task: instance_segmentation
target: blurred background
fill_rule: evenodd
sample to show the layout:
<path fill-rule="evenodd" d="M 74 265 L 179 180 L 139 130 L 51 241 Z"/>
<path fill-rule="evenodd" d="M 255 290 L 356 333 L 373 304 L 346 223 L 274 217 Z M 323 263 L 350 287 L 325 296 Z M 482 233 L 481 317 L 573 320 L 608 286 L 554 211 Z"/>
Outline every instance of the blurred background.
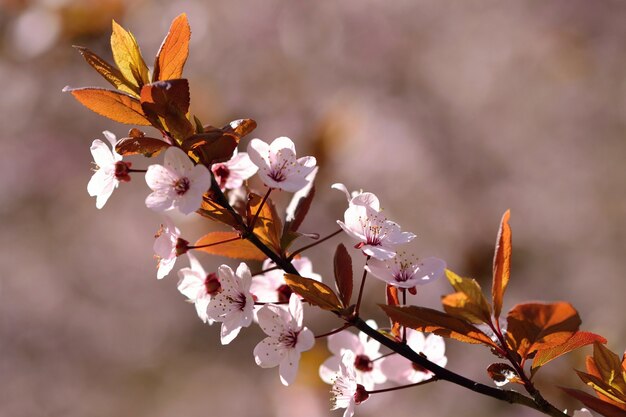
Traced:
<path fill-rule="evenodd" d="M 60 90 L 65 86 L 108 86 L 70 45 L 84 45 L 110 61 L 109 39 L 112 17 L 135 34 L 149 66 L 174 16 L 186 11 L 192 27 L 191 53 L 185 71 L 192 88 L 192 113 L 216 127 L 243 116 L 257 120 L 259 127 L 240 147 L 256 136 L 268 141 L 287 135 L 295 141 L 300 155 L 316 155 L 320 166 L 317 197 L 303 230 L 324 235 L 336 230 L 347 204 L 344 195 L 329 188 L 335 182 L 377 193 L 389 217 L 419 236 L 410 246 L 418 256 L 439 256 L 460 275 L 475 277 L 489 292 L 493 249 L 501 214 L 510 207 L 514 240 L 512 280 L 505 298 L 505 310 L 525 300 L 570 301 L 580 311 L 584 329 L 604 335 L 615 352 L 626 349 L 624 257 L 626 246 L 626 3 L 619 1 L 393 1 L 369 0 L 315 1 L 241 1 L 3 0 L 0 4 L 0 128 L 2 177 L 0 181 L 0 415 L 16 417 L 195 416 L 317 416 L 342 415 L 328 410 L 329 388 L 317 378 L 317 367 L 328 356 L 324 339 L 304 356 L 296 386 L 282 387 L 275 369 L 263 370 L 254 364 L 252 348 L 264 335 L 256 328 L 245 329 L 231 345 L 220 346 L 218 326 L 204 326 L 176 288 L 176 273 L 157 282 L 152 244 L 162 217 L 143 206 L 149 191 L 141 175 L 121 186 L 100 212 L 86 192 L 91 166 L 90 143 L 106 129 L 124 137 L 129 128 L 93 114 Z M 502 403 L 442 382 L 424 387 L 375 396 L 357 408 L 357 416 L 539 415 L 531 410 Z M 537 383 L 553 403 L 562 408 L 581 408 L 553 386 L 584 387 L 570 369 L 582 369 L 589 348 L 559 359 L 538 374 Z M 449 342 L 447 367 L 490 385 L 485 369 L 493 358 L 481 348 Z M 331 283 L 332 255 L 342 236 L 310 251 L 315 270 Z M 420 288 L 412 303 L 434 307 L 450 289 L 443 280 Z M 174 218 L 191 241 L 216 227 L 196 216 Z M 365 315 L 386 324 L 374 304 L 383 302 L 383 284 L 368 281 Z M 332 316 L 306 309 L 306 324 L 320 334 L 340 324 Z M 201 257 L 207 271 L 223 263 L 236 266 L 237 260 Z M 353 249 L 355 272 L 359 275 L 364 259 Z M 144 168 L 155 161 L 136 158 L 133 168 Z M 283 208 L 290 196 L 282 194 L 276 200 Z M 177 269 L 188 264 L 179 258 Z"/>

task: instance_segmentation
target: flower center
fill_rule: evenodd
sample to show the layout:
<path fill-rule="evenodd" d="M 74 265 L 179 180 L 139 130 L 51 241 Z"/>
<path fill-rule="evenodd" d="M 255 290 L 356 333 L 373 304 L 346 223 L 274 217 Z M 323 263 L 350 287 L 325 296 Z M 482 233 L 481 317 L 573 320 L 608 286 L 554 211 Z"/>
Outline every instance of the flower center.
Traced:
<path fill-rule="evenodd" d="M 283 165 L 278 166 L 278 164 L 272 167 L 271 171 L 267 174 L 273 180 L 277 182 L 281 182 L 285 180 L 286 180 L 287 177 L 285 173 L 289 160 L 285 159 L 282 164 Z M 281 154 L 279 151 L 279 158 Z"/>
<path fill-rule="evenodd" d="M 204 284 L 207 294 L 212 296 L 218 293 L 221 289 L 221 284 L 216 274 L 215 273 L 211 273 L 206 276 Z"/>
<path fill-rule="evenodd" d="M 129 171 L 131 164 L 130 162 L 117 161 L 115 164 L 115 170 L 114 175 L 117 180 L 123 182 L 127 182 L 131 180 L 131 178 L 129 174 Z"/>
<path fill-rule="evenodd" d="M 288 285 L 284 284 L 277 289 L 278 297 L 278 301 L 281 302 L 288 302 L 292 292 L 291 288 Z"/>
<path fill-rule="evenodd" d="M 400 268 L 393 276 L 396 282 L 405 282 L 411 279 L 413 276 L 409 269 L 409 265 L 407 265 L 403 263 L 401 263 Z"/>
<path fill-rule="evenodd" d="M 240 311 L 244 311 L 246 304 L 246 298 L 245 294 L 241 293 L 239 293 L 234 297 L 228 297 L 227 299 L 233 304 L 237 306 L 237 307 Z"/>
<path fill-rule="evenodd" d="M 187 177 L 184 177 L 180 178 L 174 182 L 173 187 L 175 191 L 178 195 L 183 195 L 189 190 L 190 186 L 190 182 L 188 178 Z"/>
<path fill-rule="evenodd" d="M 281 345 L 287 348 L 295 348 L 295 347 L 297 343 L 299 332 L 296 332 L 292 330 L 291 330 L 286 333 L 281 334 L 279 338 L 279 341 Z"/>
<path fill-rule="evenodd" d="M 219 163 L 221 164 L 215 164 L 212 169 L 213 173 L 217 177 L 218 183 L 221 189 L 225 188 L 225 185 L 227 181 L 230 174 L 230 169 L 224 164 Z"/>
<path fill-rule="evenodd" d="M 354 393 L 355 404 L 360 404 L 369 398 L 369 394 L 362 384 L 357 384 L 357 386 L 355 394 Z"/>
<path fill-rule="evenodd" d="M 367 355 L 364 355 L 360 354 L 362 355 L 357 355 L 355 359 L 354 365 L 356 369 L 362 372 L 371 372 L 373 369 L 373 363 Z"/>
<path fill-rule="evenodd" d="M 387 233 L 384 227 L 384 219 L 380 220 L 378 213 L 364 218 L 363 217 L 359 218 L 364 235 L 366 239 L 365 244 L 372 246 L 380 246 Z"/>

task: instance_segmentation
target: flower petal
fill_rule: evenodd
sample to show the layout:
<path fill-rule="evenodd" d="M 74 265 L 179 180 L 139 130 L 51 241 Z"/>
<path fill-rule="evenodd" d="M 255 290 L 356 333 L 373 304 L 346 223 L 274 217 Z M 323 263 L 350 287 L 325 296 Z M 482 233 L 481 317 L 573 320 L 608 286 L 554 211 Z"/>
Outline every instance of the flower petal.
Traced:
<path fill-rule="evenodd" d="M 295 381 L 297 374 L 300 357 L 300 353 L 294 349 L 288 349 L 285 356 L 279 365 L 279 371 L 280 379 L 283 385 L 287 386 L 291 384 Z"/>
<path fill-rule="evenodd" d="M 271 337 L 267 337 L 256 345 L 253 351 L 256 364 L 264 368 L 269 368 L 277 366 L 283 359 L 286 353 L 285 350 L 279 348 L 277 339 Z"/>

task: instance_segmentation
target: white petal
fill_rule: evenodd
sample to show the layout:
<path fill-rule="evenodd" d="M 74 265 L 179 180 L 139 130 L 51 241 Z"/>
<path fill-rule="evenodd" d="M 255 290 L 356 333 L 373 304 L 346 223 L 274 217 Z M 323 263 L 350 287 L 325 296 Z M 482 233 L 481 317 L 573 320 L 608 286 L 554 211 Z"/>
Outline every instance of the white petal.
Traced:
<path fill-rule="evenodd" d="M 169 273 L 173 268 L 176 261 L 176 257 L 174 256 L 170 258 L 164 258 L 160 259 L 159 264 L 159 266 L 157 272 L 157 279 L 161 279 L 168 275 Z"/>
<path fill-rule="evenodd" d="M 241 290 L 248 293 L 251 285 L 251 272 L 248 266 L 243 262 L 241 262 L 237 269 L 236 274 L 241 280 Z"/>
<path fill-rule="evenodd" d="M 194 166 L 192 162 L 185 152 L 178 148 L 173 146 L 169 146 L 165 152 L 164 159 L 164 167 L 169 170 L 173 171 L 179 177 L 187 176 Z"/>
<path fill-rule="evenodd" d="M 205 277 L 197 271 L 195 271 L 189 268 L 181 268 L 178 272 L 179 281 L 177 285 L 177 290 L 194 302 L 197 298 L 205 293 L 204 281 Z"/>
<path fill-rule="evenodd" d="M 312 349 L 315 343 L 315 338 L 313 332 L 308 329 L 309 328 L 304 327 L 299 333 L 297 342 L 295 348 L 299 352 L 303 352 Z"/>
<path fill-rule="evenodd" d="M 300 357 L 300 353 L 293 349 L 288 349 L 286 355 L 280 363 L 279 366 L 279 373 L 281 381 L 283 385 L 287 386 L 291 384 L 295 381 L 297 374 Z"/>
<path fill-rule="evenodd" d="M 285 350 L 279 347 L 277 339 L 271 337 L 267 337 L 256 345 L 253 352 L 256 364 L 264 368 L 269 368 L 278 366 L 286 354 Z"/>
<path fill-rule="evenodd" d="M 170 192 L 170 190 L 158 190 L 160 191 L 155 191 L 146 197 L 145 203 L 147 207 L 155 211 L 162 212 L 170 209 L 174 207 L 173 192 Z"/>
<path fill-rule="evenodd" d="M 188 215 L 193 213 L 201 207 L 204 191 L 190 189 L 183 195 L 178 196 L 173 199 L 173 205 L 183 214 Z"/>
<path fill-rule="evenodd" d="M 332 189 L 336 189 L 344 192 L 348 201 L 349 203 L 351 199 L 352 198 L 349 191 L 348 191 L 346 186 L 344 184 L 340 183 L 335 183 L 331 185 L 331 186 Z"/>
<path fill-rule="evenodd" d="M 241 315 L 236 312 L 229 314 L 227 319 L 222 322 L 221 331 L 221 341 L 222 345 L 229 344 L 239 333 L 242 327 L 241 320 Z"/>
<path fill-rule="evenodd" d="M 360 234 L 360 233 L 355 231 L 349 227 L 343 222 L 337 219 L 337 223 L 350 237 L 359 241 L 364 241 L 365 239 L 364 235 Z"/>
<path fill-rule="evenodd" d="M 291 315 L 294 324 L 298 330 L 302 328 L 303 320 L 303 306 L 299 296 L 293 292 L 290 297 L 289 304 L 289 312 Z"/>
<path fill-rule="evenodd" d="M 336 376 L 340 369 L 340 361 L 341 361 L 339 356 L 331 356 L 320 366 L 319 371 L 319 376 L 325 383 L 332 384 Z"/>
<path fill-rule="evenodd" d="M 328 348 L 330 352 L 340 357 L 346 349 L 353 352 L 357 355 L 363 353 L 363 346 L 357 335 L 347 331 L 341 331 L 341 332 L 328 336 Z"/>
<path fill-rule="evenodd" d="M 97 139 L 93 141 L 90 149 L 95 163 L 101 168 L 106 167 L 109 165 L 113 165 L 116 161 L 110 149 L 103 141 Z"/>
<path fill-rule="evenodd" d="M 443 260 L 433 257 L 429 257 L 424 259 L 419 262 L 419 267 L 415 277 L 419 279 L 420 283 L 425 283 L 437 279 L 441 278 L 445 273 L 446 264 Z"/>
<path fill-rule="evenodd" d="M 369 207 L 378 213 L 380 210 L 380 205 L 379 200 L 375 194 L 367 192 L 364 192 L 357 195 L 350 199 L 350 204 L 352 205 L 365 206 Z"/>
<path fill-rule="evenodd" d="M 277 306 L 264 305 L 257 313 L 259 325 L 264 332 L 269 336 L 277 338 L 288 332 L 288 323 L 283 318 L 280 313 L 281 308 Z"/>
<path fill-rule="evenodd" d="M 210 297 L 205 296 L 200 298 L 196 299 L 195 304 L 196 311 L 199 318 L 205 323 L 212 324 L 213 320 L 209 319 L 207 312 L 207 308 L 210 301 Z"/>
<path fill-rule="evenodd" d="M 274 140 L 269 146 L 270 152 L 275 154 L 280 150 L 285 149 L 291 151 L 295 156 L 296 152 L 295 145 L 291 139 L 287 137 L 279 137 Z"/>
<path fill-rule="evenodd" d="M 257 166 L 261 170 L 269 168 L 269 158 L 270 146 L 266 143 L 259 139 L 252 139 L 249 144 L 247 148 L 247 152 L 249 156 L 252 163 Z"/>
<path fill-rule="evenodd" d="M 366 245 L 361 248 L 363 252 L 367 255 L 371 256 L 374 258 L 381 260 L 385 260 L 392 259 L 396 254 L 396 252 L 386 248 L 379 246 Z"/>
<path fill-rule="evenodd" d="M 173 184 L 180 178 L 177 174 L 172 171 L 158 164 L 148 166 L 145 178 L 147 185 L 153 190 L 169 189 L 173 188 Z"/>
<path fill-rule="evenodd" d="M 109 131 L 104 131 L 102 132 L 104 136 L 107 140 L 108 140 L 112 147 L 114 149 L 117 142 L 116 135 Z"/>

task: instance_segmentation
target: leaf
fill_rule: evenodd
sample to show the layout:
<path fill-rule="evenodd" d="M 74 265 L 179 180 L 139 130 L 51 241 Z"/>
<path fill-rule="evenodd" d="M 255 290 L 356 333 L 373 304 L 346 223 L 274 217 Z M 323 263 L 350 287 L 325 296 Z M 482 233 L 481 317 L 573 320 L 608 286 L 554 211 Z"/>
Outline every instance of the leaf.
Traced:
<path fill-rule="evenodd" d="M 217 222 L 222 223 L 234 227 L 236 227 L 238 223 L 232 213 L 231 213 L 226 209 L 213 201 L 205 194 L 200 208 L 197 212 L 204 217 L 208 218 Z"/>
<path fill-rule="evenodd" d="M 626 417 L 626 411 L 621 409 L 614 405 L 593 396 L 585 392 L 575 389 L 560 387 L 564 392 L 580 401 L 587 407 L 607 417 Z"/>
<path fill-rule="evenodd" d="M 599 397 L 619 407 L 626 409 L 626 396 L 617 385 L 610 381 L 596 377 L 596 376 L 579 371 L 575 371 L 581 380 L 586 384 L 595 390 Z"/>
<path fill-rule="evenodd" d="M 186 14 L 182 13 L 173 20 L 170 26 L 168 33 L 162 43 L 156 57 L 154 65 L 154 69 L 152 78 L 153 82 L 161 80 L 177 79 L 182 77 L 183 69 L 189 54 L 189 43 L 191 32 Z"/>
<path fill-rule="evenodd" d="M 342 311 L 342 305 L 334 292 L 329 287 L 322 283 L 312 279 L 293 274 L 286 273 L 285 276 L 285 281 L 293 291 L 303 297 L 308 302 L 325 310 L 336 311 Z"/>
<path fill-rule="evenodd" d="M 138 129 L 134 128 L 129 131 L 129 137 L 123 138 L 116 143 L 115 148 L 116 152 L 123 156 L 136 155 L 140 154 L 147 157 L 153 157 L 158 155 L 163 150 L 167 148 L 171 145 L 162 140 L 145 136 L 143 132 Z"/>
<path fill-rule="evenodd" d="M 397 306 L 401 305 L 399 300 L 398 291 L 398 287 L 392 285 L 386 284 L 386 295 L 387 305 L 392 306 Z M 400 332 L 402 327 L 398 321 L 391 320 L 391 333 L 396 339 L 401 340 L 401 334 Z"/>
<path fill-rule="evenodd" d="M 471 324 L 463 320 L 439 311 L 423 307 L 413 306 L 392 306 L 380 305 L 391 320 L 399 323 L 400 325 L 424 332 L 433 333 L 443 337 L 452 338 L 467 343 L 476 344 L 481 343 L 491 347 L 497 347 L 494 341 L 480 330 Z"/>
<path fill-rule="evenodd" d="M 268 197 L 258 216 L 253 230 L 254 234 L 265 244 L 274 249 L 277 253 L 281 253 L 281 247 L 280 234 L 282 230 L 282 226 L 281 221 L 277 213 L 274 204 Z M 259 209 L 263 198 L 254 193 L 250 193 L 249 198 L 249 205 L 251 216 L 248 220 L 250 223 Z"/>
<path fill-rule="evenodd" d="M 220 130 L 212 131 L 193 135 L 185 139 L 182 144 L 182 148 L 199 163 L 209 167 L 215 163 L 226 161 L 230 159 L 238 144 L 238 138 L 232 134 L 227 134 Z"/>
<path fill-rule="evenodd" d="M 474 324 L 485 323 L 490 323 L 491 319 L 491 308 L 483 294 L 480 285 L 473 279 L 463 278 L 446 268 L 446 276 L 453 287 L 457 292 L 443 297 L 442 301 L 444 309 L 448 314 L 462 319 Z"/>
<path fill-rule="evenodd" d="M 344 307 L 350 306 L 350 301 L 353 289 L 353 277 L 352 260 L 346 248 L 343 244 L 339 244 L 335 252 L 334 259 L 334 273 L 336 286 L 339 294 L 339 297 Z"/>
<path fill-rule="evenodd" d="M 114 60 L 124 78 L 140 89 L 145 84 L 149 84 L 148 70 L 138 45 L 133 35 L 128 31 L 123 28 L 113 20 L 112 24 L 111 47 Z"/>
<path fill-rule="evenodd" d="M 286 210 L 286 221 L 283 233 L 284 234 L 291 232 L 296 232 L 299 228 L 304 220 L 309 210 L 315 195 L 314 181 L 310 181 L 305 187 L 295 193 L 294 194 Z M 313 170 L 317 173 L 317 167 Z"/>
<path fill-rule="evenodd" d="M 252 119 L 238 119 L 231 122 L 223 127 L 222 130 L 227 133 L 232 133 L 240 139 L 250 133 L 256 129 L 257 125 L 256 121 Z"/>
<path fill-rule="evenodd" d="M 260 261 L 264 260 L 268 257 L 251 243 L 247 240 L 240 238 L 239 233 L 231 231 L 224 232 L 210 232 L 195 242 L 194 246 L 202 246 L 237 238 L 239 239 L 219 244 L 212 246 L 196 249 L 213 255 L 217 255 L 237 259 L 256 260 Z"/>
<path fill-rule="evenodd" d="M 537 372 L 539 368 L 551 361 L 563 355 L 581 347 L 591 344 L 597 341 L 601 343 L 606 343 L 606 339 L 596 334 L 582 331 L 578 331 L 571 336 L 565 343 L 558 345 L 554 347 L 541 350 L 538 350 L 533 360 L 531 370 L 531 375 L 533 375 Z"/>
<path fill-rule="evenodd" d="M 494 382 L 498 387 L 504 386 L 508 383 L 519 383 L 523 384 L 523 382 L 520 378 L 519 375 L 515 369 L 509 365 L 505 363 L 493 363 L 487 368 L 487 372 L 489 376 Z"/>
<path fill-rule="evenodd" d="M 138 97 L 139 95 L 139 90 L 137 86 L 127 80 L 118 69 L 114 67 L 87 48 L 79 46 L 74 46 L 81 54 L 88 64 L 92 67 L 106 80 L 118 89 L 125 92 Z"/>
<path fill-rule="evenodd" d="M 510 277 L 510 267 L 512 247 L 511 242 L 511 230 L 508 223 L 510 216 L 510 210 L 506 210 L 502 218 L 498 234 L 493 264 L 493 275 L 492 294 L 494 314 L 496 321 L 499 317 L 502 309 L 503 297 L 505 291 Z"/>
<path fill-rule="evenodd" d="M 142 109 L 148 118 L 156 126 L 163 124 L 173 137 L 181 142 L 188 137 L 194 134 L 194 127 L 187 118 L 187 114 L 189 110 L 190 100 L 189 85 L 187 79 L 173 79 L 175 80 L 161 81 L 142 86 L 140 97 Z"/>
<path fill-rule="evenodd" d="M 600 343 L 596 342 L 594 343 L 593 358 L 593 363 L 602 380 L 622 393 L 624 402 L 626 402 L 626 370 L 622 365 L 619 356 Z"/>
<path fill-rule="evenodd" d="M 555 347 L 566 342 L 578 329 L 581 323 L 578 313 L 571 304 L 564 302 L 557 302 L 552 304 L 534 303 L 520 304 L 514 307 L 507 315 L 507 329 L 506 338 L 510 348 L 515 351 L 524 359 L 528 358 L 533 352 Z"/>
<path fill-rule="evenodd" d="M 91 87 L 74 89 L 66 87 L 63 91 L 69 92 L 82 104 L 86 107 L 95 112 L 110 119 L 121 123 L 139 125 L 151 125 L 145 116 L 138 100 L 128 94 L 100 88 Z"/>

